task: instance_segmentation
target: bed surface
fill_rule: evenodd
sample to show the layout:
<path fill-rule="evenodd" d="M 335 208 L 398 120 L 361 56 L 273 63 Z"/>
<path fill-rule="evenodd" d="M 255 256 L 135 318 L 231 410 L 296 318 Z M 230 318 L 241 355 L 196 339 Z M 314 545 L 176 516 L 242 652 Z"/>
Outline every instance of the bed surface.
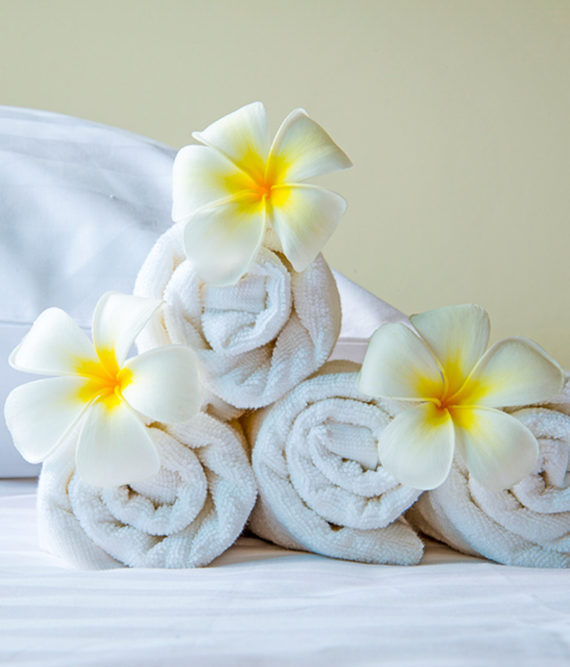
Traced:
<path fill-rule="evenodd" d="M 35 480 L 0 480 L 0 664 L 18 665 L 360 665 L 530 665 L 567 665 L 570 661 L 570 581 L 567 570 L 543 570 L 508 567 L 461 555 L 430 540 L 422 564 L 416 567 L 377 566 L 341 561 L 279 548 L 252 537 L 244 537 L 208 568 L 193 570 L 133 570 L 81 571 L 68 569 L 61 561 L 39 550 L 36 537 Z"/>

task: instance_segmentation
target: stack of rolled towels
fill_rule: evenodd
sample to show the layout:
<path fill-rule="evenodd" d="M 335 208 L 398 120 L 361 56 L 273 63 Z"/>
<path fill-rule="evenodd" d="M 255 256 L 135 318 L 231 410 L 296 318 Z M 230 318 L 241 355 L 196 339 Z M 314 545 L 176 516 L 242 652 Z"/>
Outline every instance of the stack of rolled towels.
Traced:
<path fill-rule="evenodd" d="M 280 253 L 264 249 L 238 284 L 217 288 L 200 283 L 183 252 L 180 230 L 176 225 L 157 240 L 136 281 L 137 295 L 162 298 L 166 303 L 138 340 L 143 350 L 170 342 L 187 344 L 197 351 L 205 390 L 201 413 L 184 425 L 152 424 L 149 428 L 162 460 L 157 476 L 130 486 L 99 488 L 84 483 L 73 468 L 72 458 L 62 453 L 44 463 L 39 488 L 41 539 L 44 547 L 80 567 L 102 568 L 122 565 L 152 567 L 191 567 L 207 565 L 234 543 L 245 527 L 258 536 L 283 547 L 361 562 L 406 565 L 419 564 L 424 550 L 420 531 L 465 553 L 484 556 L 504 564 L 568 568 L 570 559 L 570 382 L 554 403 L 517 409 L 511 413 L 533 432 L 541 446 L 537 470 L 512 488 L 498 493 L 487 490 L 456 460 L 445 484 L 427 493 L 402 485 L 383 469 L 378 456 L 377 440 L 398 411 L 396 403 L 366 396 L 358 390 L 359 364 L 348 361 L 328 361 L 338 338 L 341 320 L 340 296 L 332 273 L 320 255 L 304 273 L 297 274 Z M 378 300 L 379 311 L 394 313 Z"/>
<path fill-rule="evenodd" d="M 510 411 L 536 436 L 540 451 L 535 471 L 507 491 L 489 491 L 475 480 L 457 457 L 444 484 L 426 492 L 400 484 L 383 466 L 378 449 L 378 439 L 402 409 L 398 402 L 372 398 L 359 390 L 360 364 L 369 335 L 385 321 L 406 320 L 404 315 L 332 272 L 319 252 L 302 268 L 292 266 L 296 240 L 284 235 L 289 254 L 267 237 L 258 245 L 246 270 L 236 282 L 206 282 L 189 256 L 184 223 L 177 222 L 157 240 L 136 278 L 134 295 L 162 300 L 163 305 L 136 340 L 140 353 L 170 343 L 191 347 L 197 357 L 202 393 L 201 411 L 189 421 L 176 425 L 153 422 L 145 425 L 160 457 L 160 469 L 153 477 L 124 486 L 95 487 L 82 480 L 68 451 L 58 451 L 43 464 L 38 497 L 41 544 L 76 567 L 105 568 L 121 566 L 187 568 L 207 565 L 228 549 L 245 529 L 282 547 L 367 563 L 409 565 L 420 563 L 424 548 L 420 532 L 465 553 L 513 565 L 551 567 L 570 566 L 570 383 L 554 401 Z M 313 137 L 319 162 L 347 166 L 316 131 Z M 223 118 L 203 143 L 224 143 Z M 189 155 L 188 169 L 207 155 L 205 146 Z M 293 113 L 290 127 L 310 123 L 301 112 Z M 360 354 L 344 354 L 360 335 Z M 313 174 L 303 164 L 298 179 Z M 338 345 L 341 326 L 350 333 Z M 336 212 L 337 199 L 328 202 Z"/>
<path fill-rule="evenodd" d="M 216 417 L 239 421 L 244 431 L 259 495 L 247 527 L 255 534 L 279 545 L 334 557 L 375 563 L 412 564 L 419 562 L 423 552 L 422 542 L 402 517 L 420 493 L 397 483 L 379 464 L 375 441 L 391 417 L 387 407 L 357 391 L 358 365 L 347 361 L 327 362 L 337 343 L 341 326 L 341 300 L 336 280 L 321 254 L 302 272 L 296 272 L 281 252 L 263 247 L 246 274 L 234 285 L 219 287 L 201 282 L 183 251 L 182 227 L 175 225 L 158 240 L 137 277 L 135 294 L 164 300 L 164 306 L 139 339 L 139 346 L 145 349 L 168 343 L 188 344 L 196 351 L 200 362 L 202 383 L 206 390 L 202 410 Z"/>
<path fill-rule="evenodd" d="M 81 481 L 72 460 L 64 451 L 44 462 L 39 487 L 40 536 L 43 547 L 76 566 L 98 568 L 118 566 L 193 567 L 209 564 L 232 544 L 247 525 L 254 534 L 285 547 L 364 562 L 408 565 L 420 562 L 424 548 L 420 539 L 403 516 L 421 492 L 398 484 L 378 460 L 376 440 L 391 418 L 390 407 L 361 393 L 357 387 L 359 365 L 346 361 L 327 362 L 338 340 L 341 323 L 340 297 L 335 277 L 320 254 L 304 272 L 295 272 L 283 254 L 265 247 L 237 284 L 220 287 L 201 282 L 184 253 L 180 227 L 175 225 L 159 238 L 137 276 L 136 295 L 163 299 L 164 305 L 136 341 L 141 351 L 169 343 L 187 344 L 197 352 L 203 389 L 202 412 L 187 423 L 174 426 L 155 423 L 148 427 L 161 459 L 161 469 L 154 477 L 128 486 L 98 488 Z M 381 313 L 397 313 L 378 300 Z"/>

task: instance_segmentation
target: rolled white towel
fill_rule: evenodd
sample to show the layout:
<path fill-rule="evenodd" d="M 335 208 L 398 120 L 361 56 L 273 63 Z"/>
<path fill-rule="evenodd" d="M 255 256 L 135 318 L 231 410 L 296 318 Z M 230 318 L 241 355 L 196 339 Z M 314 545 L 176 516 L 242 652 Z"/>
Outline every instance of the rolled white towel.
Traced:
<path fill-rule="evenodd" d="M 449 477 L 441 487 L 423 494 L 406 516 L 417 529 L 461 551 L 473 555 L 481 555 L 504 564 L 533 567 L 570 567 L 570 383 L 567 383 L 562 395 L 550 404 L 514 410 L 510 413 L 532 431 L 539 443 L 539 458 L 535 471 L 510 489 L 499 492 L 491 492 L 471 478 L 460 461 L 455 462 Z"/>
<path fill-rule="evenodd" d="M 424 548 L 416 534 L 400 517 L 419 495 L 419 491 L 402 486 L 383 470 L 378 460 L 376 443 L 378 436 L 389 422 L 390 416 L 384 404 L 364 396 L 357 390 L 358 366 L 350 362 L 337 361 L 327 363 L 317 374 L 303 382 L 276 403 L 243 419 L 252 452 L 252 464 L 257 481 L 259 497 L 248 526 L 258 536 L 286 547 L 311 551 L 333 557 L 366 562 L 407 565 L 419 562 Z"/>
<path fill-rule="evenodd" d="M 134 567 L 186 568 L 206 565 L 228 548 L 239 536 L 255 502 L 256 487 L 239 428 L 233 428 L 208 415 L 200 414 L 185 424 L 173 426 L 152 425 L 148 428 L 161 456 L 161 469 L 155 476 L 143 482 L 126 486 L 99 488 L 84 483 L 76 473 L 73 456 L 67 451 L 61 451 L 44 463 L 40 477 L 38 493 L 38 507 L 40 542 L 42 547 L 79 568 L 101 569 L 126 565 Z"/>
<path fill-rule="evenodd" d="M 163 299 L 166 303 L 160 315 L 139 339 L 139 347 L 145 349 L 170 342 L 190 345 L 197 353 L 201 363 L 202 380 L 207 390 L 232 406 L 243 409 L 256 408 L 270 404 L 321 366 L 328 358 L 338 337 L 341 319 L 339 295 L 333 275 L 321 255 L 302 273 L 295 273 L 281 254 L 263 247 L 248 273 L 234 286 L 219 287 L 209 286 L 200 281 L 182 249 L 182 225 L 175 225 L 159 238 L 140 271 L 135 286 L 135 294 Z"/>

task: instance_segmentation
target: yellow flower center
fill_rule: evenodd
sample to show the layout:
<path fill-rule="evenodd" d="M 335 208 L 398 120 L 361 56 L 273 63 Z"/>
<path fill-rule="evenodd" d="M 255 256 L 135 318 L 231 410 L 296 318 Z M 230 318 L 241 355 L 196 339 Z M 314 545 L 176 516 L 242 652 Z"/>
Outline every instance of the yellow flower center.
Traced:
<path fill-rule="evenodd" d="M 451 402 L 449 398 L 450 397 L 441 396 L 443 397 L 438 398 L 434 398 L 433 400 L 437 408 L 446 409 L 451 406 Z"/>
<path fill-rule="evenodd" d="M 244 170 L 237 178 L 234 185 L 234 191 L 247 190 L 252 194 L 256 204 L 262 204 L 269 203 L 274 206 L 282 206 L 286 201 L 288 196 L 287 179 L 287 174 L 292 162 L 283 156 L 272 156 L 267 163 L 257 154 L 252 149 L 240 162 L 240 168 Z"/>
<path fill-rule="evenodd" d="M 443 387 L 438 391 L 432 393 L 432 397 L 426 392 L 426 398 L 433 403 L 438 410 L 445 411 L 452 411 L 453 408 L 464 407 L 476 405 L 478 401 L 484 394 L 484 388 L 481 382 L 477 382 L 469 378 L 465 380 L 460 373 L 459 368 L 452 364 L 448 364 L 443 372 Z"/>
<path fill-rule="evenodd" d="M 272 193 L 273 183 L 263 181 L 258 183 L 256 182 L 253 189 L 256 195 L 261 199 L 266 198 L 264 199 L 269 199 Z"/>
<path fill-rule="evenodd" d="M 114 350 L 98 350 L 98 361 L 82 361 L 78 364 L 77 373 L 89 380 L 80 390 L 80 399 L 85 402 L 90 402 L 96 399 L 102 401 L 106 407 L 110 409 L 120 404 L 123 390 L 132 380 L 132 372 L 127 368 L 119 368 Z"/>

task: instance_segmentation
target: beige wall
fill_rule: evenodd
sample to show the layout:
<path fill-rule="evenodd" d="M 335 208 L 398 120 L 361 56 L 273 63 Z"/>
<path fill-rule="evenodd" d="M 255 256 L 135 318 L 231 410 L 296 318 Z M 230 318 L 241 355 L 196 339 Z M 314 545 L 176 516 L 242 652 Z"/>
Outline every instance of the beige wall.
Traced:
<path fill-rule="evenodd" d="M 177 146 L 188 142 L 191 131 L 256 98 L 266 103 L 274 128 L 292 107 L 303 106 L 328 129 L 355 162 L 353 170 L 323 179 L 347 197 L 350 209 L 325 253 L 331 264 L 404 311 L 415 312 L 450 303 L 477 302 L 487 307 L 492 317 L 495 338 L 513 334 L 532 336 L 570 369 L 570 197 L 570 85 L 570 1 L 449 0 L 332 0 L 230 1 L 67 0 L 35 1 L 0 2 L 3 32 L 0 48 L 1 103 L 49 109 L 127 128 Z"/>

